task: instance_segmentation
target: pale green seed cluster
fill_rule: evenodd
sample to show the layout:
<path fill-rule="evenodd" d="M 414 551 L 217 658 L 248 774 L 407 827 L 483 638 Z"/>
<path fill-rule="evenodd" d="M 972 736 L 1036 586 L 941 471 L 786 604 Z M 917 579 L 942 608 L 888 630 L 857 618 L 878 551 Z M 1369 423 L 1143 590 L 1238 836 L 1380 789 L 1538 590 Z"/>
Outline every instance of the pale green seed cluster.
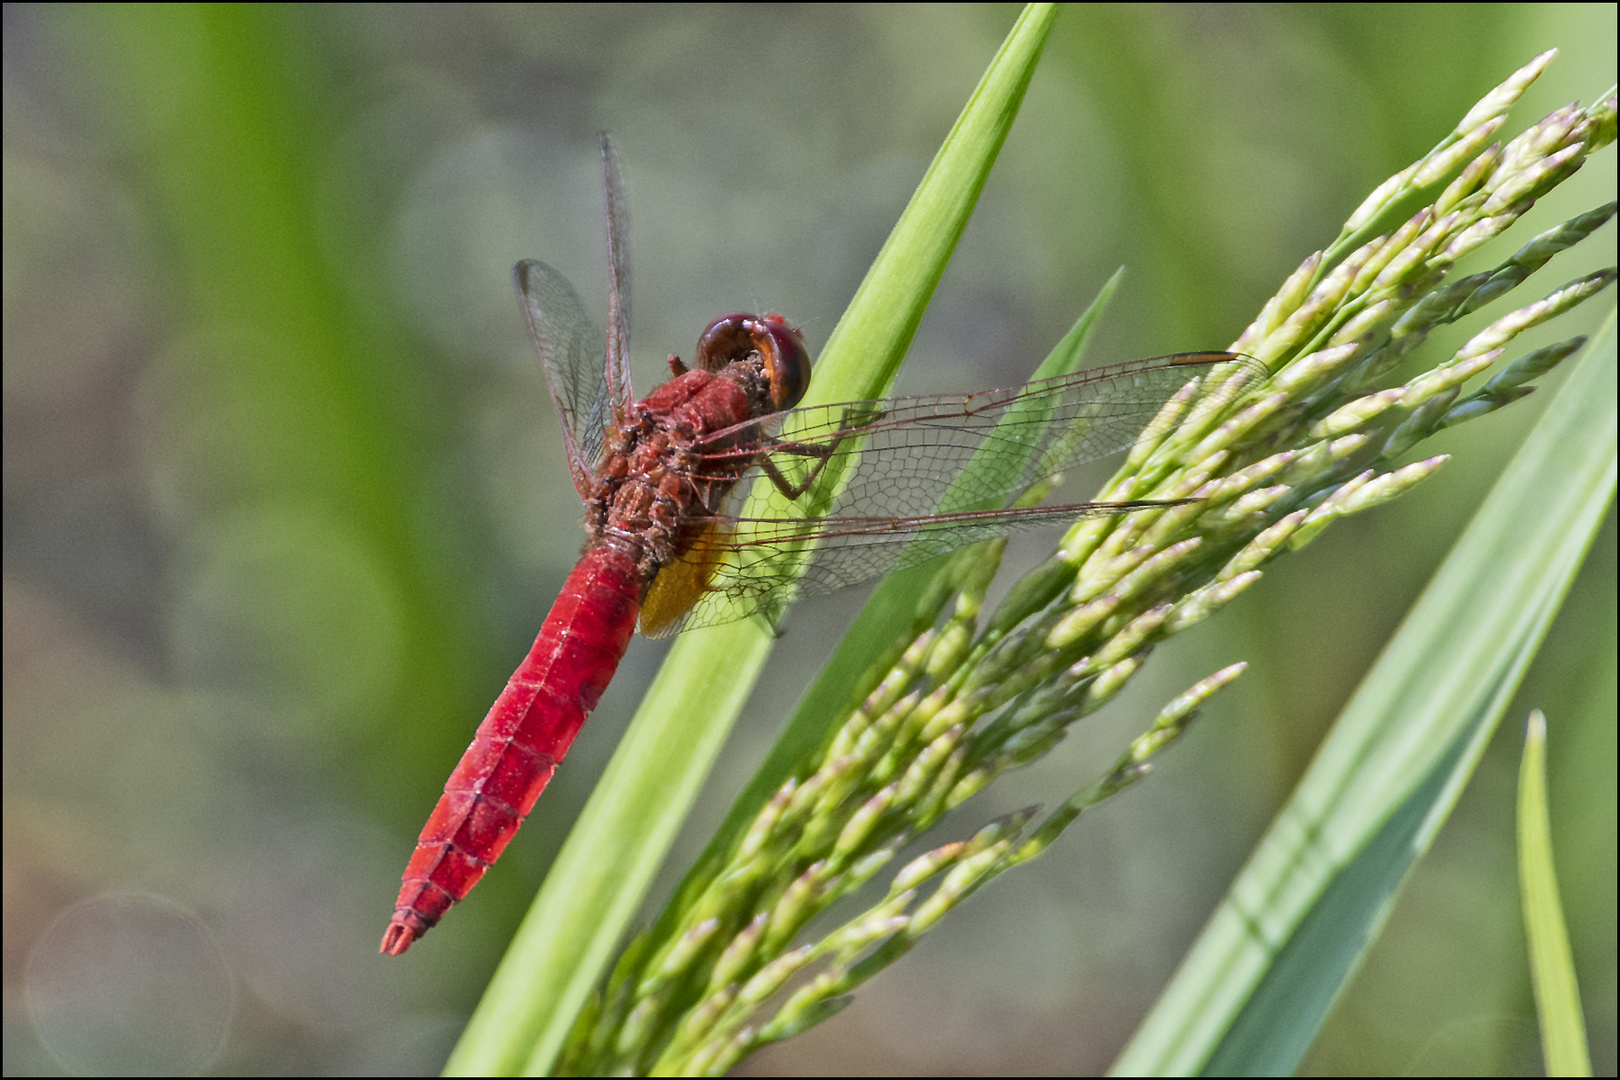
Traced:
<path fill-rule="evenodd" d="M 1242 664 L 1215 673 L 1170 703 L 1109 771 L 1041 820 L 1034 808 L 991 822 L 970 839 L 938 847 L 900 867 L 883 899 L 806 946 L 793 944 L 813 918 L 884 870 L 904 845 L 1007 770 L 1035 761 L 1062 739 L 1069 725 L 1109 701 L 1142 665 L 1154 644 L 1206 618 L 1254 582 L 1269 559 L 1307 543 L 1332 521 L 1394 499 L 1439 469 L 1444 456 L 1397 464 L 1422 438 L 1525 396 L 1531 382 L 1581 346 L 1576 338 L 1515 359 L 1471 394 L 1463 384 L 1497 364 L 1515 336 L 1576 306 L 1613 282 L 1613 269 L 1572 282 L 1492 322 L 1447 360 L 1398 386 L 1380 383 L 1435 327 L 1461 319 L 1506 294 L 1614 216 L 1613 202 L 1537 236 L 1496 269 L 1447 281 L 1454 262 L 1506 228 L 1616 135 L 1614 92 L 1596 106 L 1562 108 L 1503 146 L 1493 142 L 1507 111 L 1553 57 L 1549 52 L 1491 92 L 1435 150 L 1385 183 L 1356 211 L 1333 246 L 1306 259 L 1233 347 L 1259 362 L 1214 371 L 1171 400 L 1100 499 L 1192 499 L 1166 508 L 1080 521 L 1051 560 L 1024 579 L 981 625 L 981 602 L 1000 555 L 995 546 L 955 558 L 958 596 L 953 616 L 917 639 L 837 733 L 819 763 L 778 790 L 704 890 L 629 948 L 604 992 L 581 1017 L 558 1069 L 568 1072 L 723 1073 L 751 1050 L 802 1030 L 842 1008 L 853 988 L 904 952 L 947 911 L 998 874 L 1039 854 L 1082 812 L 1145 775 L 1151 757 L 1185 730 L 1200 703 L 1241 674 Z"/>

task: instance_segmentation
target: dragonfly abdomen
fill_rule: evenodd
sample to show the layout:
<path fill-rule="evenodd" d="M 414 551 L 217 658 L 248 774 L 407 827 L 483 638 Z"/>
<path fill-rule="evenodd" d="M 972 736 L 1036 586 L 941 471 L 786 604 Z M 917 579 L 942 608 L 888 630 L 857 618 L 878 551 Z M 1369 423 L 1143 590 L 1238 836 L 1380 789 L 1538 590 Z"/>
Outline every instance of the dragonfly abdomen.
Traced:
<path fill-rule="evenodd" d="M 419 839 L 405 873 L 394 913 L 380 951 L 399 956 L 470 891 L 500 855 L 538 799 L 610 681 L 629 644 L 639 611 L 642 589 L 636 557 L 618 545 L 602 544 L 586 552 L 570 575 L 532 647 L 484 719 L 449 780 Z"/>

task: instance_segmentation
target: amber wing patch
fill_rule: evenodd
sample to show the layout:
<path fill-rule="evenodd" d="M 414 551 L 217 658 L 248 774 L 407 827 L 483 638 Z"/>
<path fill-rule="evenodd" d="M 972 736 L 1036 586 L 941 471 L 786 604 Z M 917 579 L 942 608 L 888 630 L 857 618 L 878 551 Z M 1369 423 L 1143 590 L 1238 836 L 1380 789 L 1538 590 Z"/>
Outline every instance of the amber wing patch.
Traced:
<path fill-rule="evenodd" d="M 714 589 L 714 581 L 723 564 L 733 530 L 710 522 L 685 553 L 659 571 L 643 603 L 640 615 L 640 631 L 649 638 L 668 635 L 681 629 L 686 617 L 700 600 Z"/>

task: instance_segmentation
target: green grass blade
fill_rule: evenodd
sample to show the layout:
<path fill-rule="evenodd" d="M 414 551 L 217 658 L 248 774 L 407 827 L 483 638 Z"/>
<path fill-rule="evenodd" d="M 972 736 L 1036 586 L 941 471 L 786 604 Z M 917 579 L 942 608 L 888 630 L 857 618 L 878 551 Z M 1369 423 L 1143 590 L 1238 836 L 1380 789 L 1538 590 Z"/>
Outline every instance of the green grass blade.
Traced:
<path fill-rule="evenodd" d="M 1538 709 L 1530 716 L 1520 770 L 1518 804 L 1519 875 L 1533 986 L 1539 1019 L 1546 1072 L 1550 1076 L 1590 1076 L 1592 1071 L 1574 964 L 1554 867 L 1546 772 L 1546 719 Z"/>
<path fill-rule="evenodd" d="M 1612 315 L 1355 695 L 1298 788 L 1218 909 L 1159 1002 L 1114 1067 L 1115 1074 L 1284 1074 L 1294 1070 L 1392 907 L 1407 874 L 1446 817 L 1552 620 L 1614 496 L 1616 440 L 1615 322 Z"/>
<path fill-rule="evenodd" d="M 683 635 L 671 652 L 558 858 L 446 1067 L 447 1074 L 482 1075 L 548 1071 L 576 1015 L 622 937 L 755 681 L 773 642 L 769 630 L 752 619 Z M 1052 5 L 1030 5 L 1021 15 L 969 101 L 821 354 L 806 405 L 870 397 L 884 392 L 899 367 L 1025 94 L 1056 12 Z"/>

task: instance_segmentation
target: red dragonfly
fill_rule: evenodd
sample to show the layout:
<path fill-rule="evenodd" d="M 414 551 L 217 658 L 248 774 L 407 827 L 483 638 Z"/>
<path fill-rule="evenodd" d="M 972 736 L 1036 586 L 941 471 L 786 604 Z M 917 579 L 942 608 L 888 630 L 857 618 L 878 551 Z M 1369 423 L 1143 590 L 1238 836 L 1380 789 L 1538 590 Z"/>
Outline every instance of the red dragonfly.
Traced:
<path fill-rule="evenodd" d="M 572 478 L 584 502 L 588 541 L 528 654 L 495 702 L 448 781 L 410 860 L 381 952 L 399 956 L 480 880 L 526 818 L 612 677 L 637 626 L 651 637 L 761 613 L 773 617 L 794 594 L 825 592 L 1035 524 L 1170 505 L 1163 502 L 1128 502 L 1008 509 L 1008 497 L 1069 467 L 1126 449 L 1174 394 L 1217 364 L 1254 364 L 1227 352 L 1194 353 L 1137 361 L 965 396 L 910 397 L 794 409 L 809 384 L 810 362 L 801 333 L 779 315 L 732 314 L 712 321 L 700 337 L 691 368 L 670 355 L 671 380 L 637 402 L 628 369 L 630 290 L 625 244 L 625 208 L 616 154 L 605 134 L 601 145 L 605 176 L 610 289 L 605 352 L 575 291 L 557 270 L 531 259 L 515 267 L 517 289 L 563 431 Z M 826 516 L 808 519 L 795 503 L 825 473 L 842 482 Z M 764 516 L 731 517 L 755 477 L 770 481 Z M 1247 369 L 1223 382 L 1221 394 L 1245 381 Z"/>

